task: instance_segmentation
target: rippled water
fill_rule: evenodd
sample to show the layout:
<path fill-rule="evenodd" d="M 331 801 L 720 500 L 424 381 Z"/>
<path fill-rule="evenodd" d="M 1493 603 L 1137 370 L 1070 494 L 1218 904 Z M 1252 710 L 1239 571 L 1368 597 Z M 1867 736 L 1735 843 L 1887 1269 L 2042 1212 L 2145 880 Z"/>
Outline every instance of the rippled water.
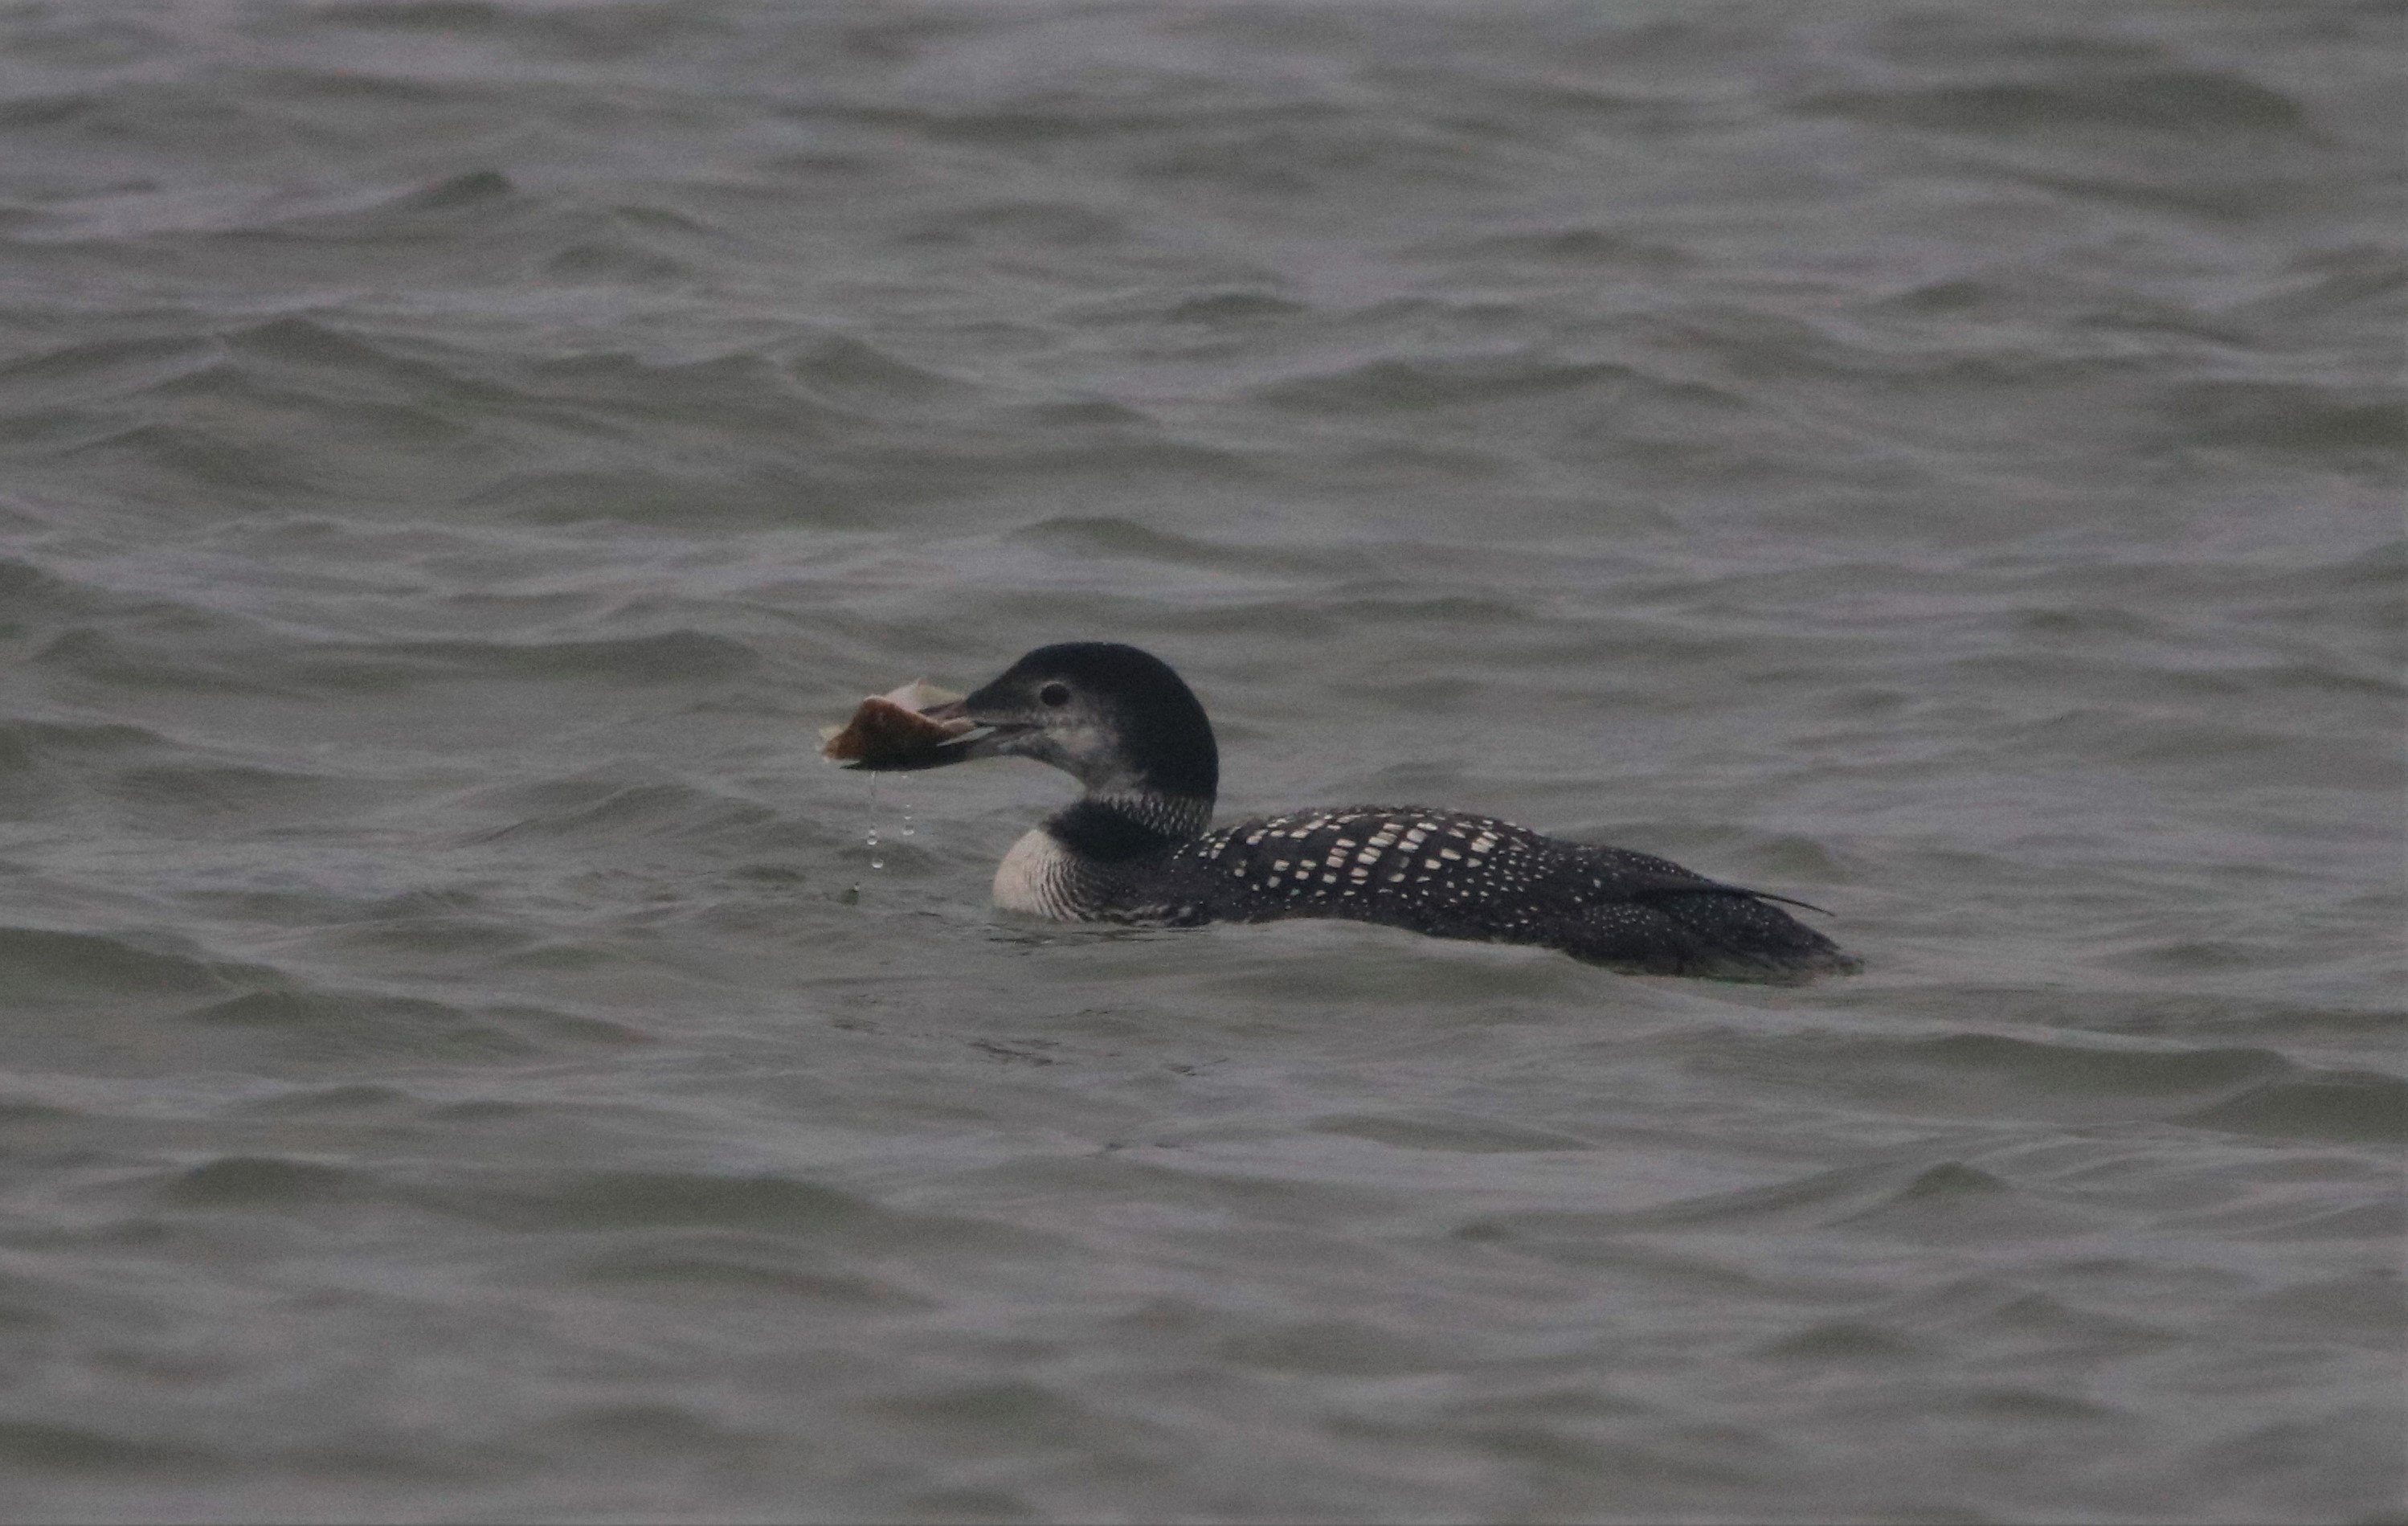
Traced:
<path fill-rule="evenodd" d="M 2401 8 L 2395 5 L 777 5 L 78 1 L 0 12 L 0 1506 L 14 1519 L 2396 1520 L 2402 1502 L 2402 752 Z M 1794 991 L 1620 977 L 1552 956 L 1326 923 L 1160 933 L 1037 928 L 985 907 L 988 868 L 1064 783 L 1021 764 L 869 784 L 814 758 L 815 726 L 915 673 L 964 687 L 1043 640 L 1133 640 L 1187 672 L 1223 732 L 1226 813 L 1364 799 L 1459 805 L 1816 900 L 1869 972 Z"/>

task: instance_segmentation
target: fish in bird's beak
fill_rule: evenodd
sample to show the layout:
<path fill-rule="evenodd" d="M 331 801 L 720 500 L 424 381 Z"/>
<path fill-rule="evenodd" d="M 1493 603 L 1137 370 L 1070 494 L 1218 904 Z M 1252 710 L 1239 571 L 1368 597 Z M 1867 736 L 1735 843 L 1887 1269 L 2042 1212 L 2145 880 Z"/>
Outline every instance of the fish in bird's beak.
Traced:
<path fill-rule="evenodd" d="M 1002 738 L 1027 728 L 1024 727 L 982 723 L 974 717 L 966 698 L 933 687 L 923 679 L 863 701 L 843 727 L 823 727 L 823 755 L 849 769 L 869 771 L 905 771 L 929 769 L 996 755 Z"/>

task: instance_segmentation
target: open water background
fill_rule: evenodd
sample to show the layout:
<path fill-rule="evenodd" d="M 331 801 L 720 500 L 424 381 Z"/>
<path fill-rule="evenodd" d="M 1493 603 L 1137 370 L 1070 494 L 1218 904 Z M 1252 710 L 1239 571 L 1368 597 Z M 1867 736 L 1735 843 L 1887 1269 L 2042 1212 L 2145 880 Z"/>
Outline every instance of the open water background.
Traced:
<path fill-rule="evenodd" d="M 2399 4 L 856 4 L 80 1 L 0 7 L 0 1504 L 11 1519 L 2401 1520 L 2402 1501 L 2402 122 Z M 989 867 L 1065 782 L 1021 764 L 870 785 L 817 761 L 815 727 L 903 679 L 977 683 L 1032 643 L 1133 640 L 1186 671 L 1222 728 L 1229 813 L 1360 799 L 1450 804 L 1641 849 L 1827 904 L 1867 974 L 1797 990 L 1624 978 L 1554 957 L 1332 924 L 1115 934 L 1015 925 L 984 905 Z"/>

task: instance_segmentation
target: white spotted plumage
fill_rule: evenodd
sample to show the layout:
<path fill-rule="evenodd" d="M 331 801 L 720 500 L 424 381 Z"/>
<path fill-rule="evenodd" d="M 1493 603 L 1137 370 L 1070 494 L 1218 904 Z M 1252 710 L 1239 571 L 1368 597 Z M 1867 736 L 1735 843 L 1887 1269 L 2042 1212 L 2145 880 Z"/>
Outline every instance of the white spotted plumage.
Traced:
<path fill-rule="evenodd" d="M 1855 961 L 1755 892 L 1708 880 L 1662 858 L 1548 837 L 1495 818 L 1415 806 L 1363 806 L 1290 813 L 1206 831 L 1218 778 L 1218 752 L 1200 705 L 1178 675 L 1149 655 L 1104 642 L 1039 648 L 959 705 L 978 731 L 948 755 L 910 766 L 996 756 L 1028 756 L 1073 773 L 1089 793 L 1015 842 L 996 870 L 993 890 L 998 906 L 1052 918 L 1190 924 L 1326 915 L 1394 926 L 1435 936 L 1539 944 L 1616 967 L 1657 972 L 1786 976 L 1851 969 Z"/>

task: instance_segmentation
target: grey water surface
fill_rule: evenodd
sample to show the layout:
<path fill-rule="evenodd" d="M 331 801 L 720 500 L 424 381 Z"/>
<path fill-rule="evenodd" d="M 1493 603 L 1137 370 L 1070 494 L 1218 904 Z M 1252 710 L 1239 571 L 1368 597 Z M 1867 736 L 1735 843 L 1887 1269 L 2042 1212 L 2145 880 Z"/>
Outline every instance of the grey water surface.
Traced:
<path fill-rule="evenodd" d="M 14 1519 L 2400 1521 L 2402 1518 L 2403 795 L 2401 7 L 2396 4 L 740 3 L 737 0 L 85 0 L 0 7 L 0 1514 Z M 1222 732 L 1225 814 L 1364 800 L 1470 808 L 1818 902 L 1866 973 L 1794 989 L 1624 977 L 1554 956 L 1327 923 L 1159 932 L 1044 928 L 987 907 L 991 865 L 1068 783 L 1025 763 L 871 782 L 816 758 L 817 727 L 903 680 L 974 684 L 1031 644 L 1076 637 L 1141 643 L 1189 675 Z"/>

